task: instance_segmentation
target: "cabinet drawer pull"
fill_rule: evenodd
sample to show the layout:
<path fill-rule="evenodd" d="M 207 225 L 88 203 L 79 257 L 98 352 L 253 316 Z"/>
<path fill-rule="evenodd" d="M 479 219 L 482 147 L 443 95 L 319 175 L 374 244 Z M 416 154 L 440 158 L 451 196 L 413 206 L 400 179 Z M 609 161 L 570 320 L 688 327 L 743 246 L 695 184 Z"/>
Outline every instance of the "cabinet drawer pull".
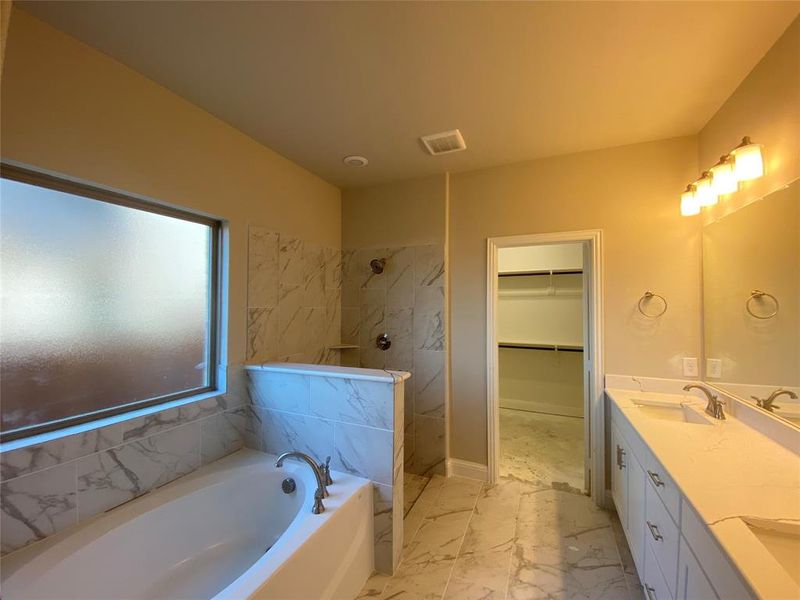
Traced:
<path fill-rule="evenodd" d="M 664 487 L 665 483 L 661 479 L 658 473 L 648 470 L 648 474 L 656 487 L 660 487 L 658 486 Z"/>
<path fill-rule="evenodd" d="M 647 584 L 645 584 L 645 588 L 648 600 L 657 600 L 657 597 L 655 592 L 655 588 Z"/>
<path fill-rule="evenodd" d="M 618 445 L 616 446 L 617 456 L 617 465 L 620 470 L 626 467 L 623 458 L 627 452 Z"/>
<path fill-rule="evenodd" d="M 662 541 L 663 537 L 660 533 L 658 527 L 654 524 L 648 521 L 647 520 L 647 525 L 654 540 L 657 541 Z"/>

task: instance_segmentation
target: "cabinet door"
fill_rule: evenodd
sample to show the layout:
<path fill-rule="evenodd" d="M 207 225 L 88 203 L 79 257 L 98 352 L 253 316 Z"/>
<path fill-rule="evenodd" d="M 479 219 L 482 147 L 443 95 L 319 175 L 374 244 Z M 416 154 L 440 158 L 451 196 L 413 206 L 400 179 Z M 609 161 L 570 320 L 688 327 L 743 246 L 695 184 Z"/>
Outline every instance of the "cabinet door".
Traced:
<path fill-rule="evenodd" d="M 644 575 L 642 578 L 642 585 L 644 588 L 646 600 L 673 600 L 670 590 L 661 572 L 656 558 L 649 544 L 645 544 L 645 556 Z"/>
<path fill-rule="evenodd" d="M 644 561 L 644 541 L 646 517 L 645 515 L 647 478 L 645 470 L 633 456 L 629 456 L 627 462 L 627 485 L 628 489 L 627 500 L 628 526 L 628 538 L 630 549 L 636 564 L 640 571 Z"/>
<path fill-rule="evenodd" d="M 680 545 L 678 567 L 678 591 L 677 596 L 678 600 L 718 600 L 718 597 L 685 540 L 681 536 Z"/>
<path fill-rule="evenodd" d="M 611 434 L 611 477 L 612 497 L 614 501 L 620 521 L 626 532 L 628 531 L 627 486 L 627 474 L 626 465 L 628 458 L 623 439 L 616 426 L 612 421 Z"/>

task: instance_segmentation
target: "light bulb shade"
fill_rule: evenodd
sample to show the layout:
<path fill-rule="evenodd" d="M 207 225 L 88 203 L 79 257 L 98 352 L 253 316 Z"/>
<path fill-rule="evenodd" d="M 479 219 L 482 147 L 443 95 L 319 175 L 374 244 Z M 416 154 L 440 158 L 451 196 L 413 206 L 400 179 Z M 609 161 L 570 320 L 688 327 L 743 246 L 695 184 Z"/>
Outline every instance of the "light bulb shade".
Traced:
<path fill-rule="evenodd" d="M 738 181 L 745 181 L 754 179 L 762 176 L 764 171 L 762 153 L 762 146 L 758 144 L 749 143 L 749 138 L 744 138 L 743 144 L 733 150 L 731 153 L 734 159 L 734 168 L 735 176 Z"/>
<path fill-rule="evenodd" d="M 700 207 L 711 206 L 717 203 L 718 199 L 717 194 L 712 187 L 712 181 L 709 173 L 706 171 L 700 179 L 694 183 L 695 191 L 695 200 Z"/>
<path fill-rule="evenodd" d="M 681 199 L 680 208 L 682 216 L 693 216 L 700 213 L 700 207 L 695 196 L 695 192 L 693 186 L 689 186 L 686 191 L 681 194 Z"/>
<path fill-rule="evenodd" d="M 718 195 L 729 194 L 737 191 L 738 187 L 738 180 L 735 175 L 734 165 L 732 160 L 723 158 L 719 163 L 710 169 L 712 180 L 712 190 Z"/>

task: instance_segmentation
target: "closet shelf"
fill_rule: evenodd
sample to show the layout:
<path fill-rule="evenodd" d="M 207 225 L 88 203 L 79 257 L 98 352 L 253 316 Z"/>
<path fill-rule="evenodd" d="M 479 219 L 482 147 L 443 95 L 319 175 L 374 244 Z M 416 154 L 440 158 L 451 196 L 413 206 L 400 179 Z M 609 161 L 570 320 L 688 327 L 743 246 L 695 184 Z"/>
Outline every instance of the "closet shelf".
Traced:
<path fill-rule="evenodd" d="M 547 344 L 527 342 L 498 342 L 498 347 L 501 348 L 517 349 L 534 350 L 558 351 L 571 352 L 583 352 L 584 348 L 580 345 L 560 344 Z"/>
<path fill-rule="evenodd" d="M 498 277 L 513 277 L 530 276 L 553 275 L 562 275 L 583 274 L 583 269 L 554 269 L 552 270 L 543 270 L 521 271 L 516 271 L 502 272 L 498 273 Z"/>

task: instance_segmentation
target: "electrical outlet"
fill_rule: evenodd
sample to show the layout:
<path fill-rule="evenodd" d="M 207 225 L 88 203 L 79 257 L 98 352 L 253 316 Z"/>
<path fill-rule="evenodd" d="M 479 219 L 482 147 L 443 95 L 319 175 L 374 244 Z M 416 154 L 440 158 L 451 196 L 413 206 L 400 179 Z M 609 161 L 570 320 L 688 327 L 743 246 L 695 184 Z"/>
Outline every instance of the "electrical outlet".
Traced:
<path fill-rule="evenodd" d="M 718 379 L 722 377 L 722 363 L 721 359 L 714 359 L 708 358 L 706 366 L 706 376 L 709 378 L 714 378 Z"/>
<path fill-rule="evenodd" d="M 683 376 L 686 377 L 697 377 L 699 373 L 698 368 L 698 359 L 693 357 L 688 358 L 682 358 Z"/>

